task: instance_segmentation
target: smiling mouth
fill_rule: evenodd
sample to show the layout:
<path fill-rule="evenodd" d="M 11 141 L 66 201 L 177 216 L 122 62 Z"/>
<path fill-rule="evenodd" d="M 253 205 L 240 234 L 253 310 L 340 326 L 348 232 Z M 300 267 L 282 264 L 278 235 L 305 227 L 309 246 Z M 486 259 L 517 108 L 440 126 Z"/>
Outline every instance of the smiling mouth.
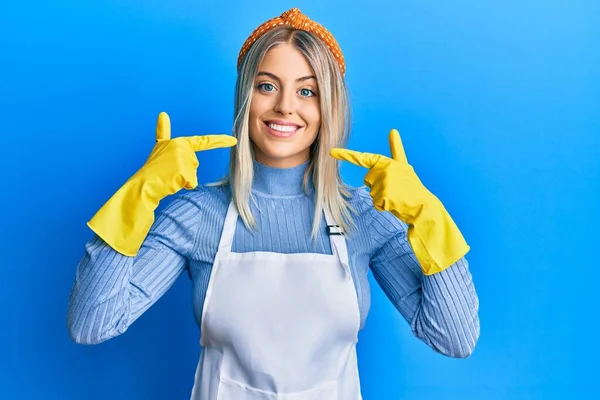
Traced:
<path fill-rule="evenodd" d="M 288 137 L 292 136 L 298 132 L 302 128 L 297 125 L 283 125 L 265 121 L 265 125 L 270 133 L 275 136 L 280 137 Z"/>

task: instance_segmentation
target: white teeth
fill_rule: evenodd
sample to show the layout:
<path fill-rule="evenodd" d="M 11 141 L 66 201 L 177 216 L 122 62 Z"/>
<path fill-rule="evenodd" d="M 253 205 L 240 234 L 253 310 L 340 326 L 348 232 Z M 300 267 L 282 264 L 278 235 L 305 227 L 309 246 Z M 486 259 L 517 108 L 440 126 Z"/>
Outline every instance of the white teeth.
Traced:
<path fill-rule="evenodd" d="M 297 126 L 281 125 L 276 124 L 272 123 L 269 123 L 268 125 L 271 129 L 282 132 L 291 132 L 295 131 L 298 127 Z"/>

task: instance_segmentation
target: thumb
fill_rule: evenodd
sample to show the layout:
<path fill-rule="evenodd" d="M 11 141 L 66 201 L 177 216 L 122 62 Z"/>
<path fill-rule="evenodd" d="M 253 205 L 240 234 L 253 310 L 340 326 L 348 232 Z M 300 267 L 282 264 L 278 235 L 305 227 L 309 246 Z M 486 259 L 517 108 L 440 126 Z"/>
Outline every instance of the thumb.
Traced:
<path fill-rule="evenodd" d="M 221 135 L 211 135 L 193 136 L 185 138 L 190 144 L 194 151 L 201 151 L 213 149 L 218 148 L 222 148 L 231 147 L 237 144 L 237 139 L 232 136 L 223 134 Z"/>
<path fill-rule="evenodd" d="M 395 128 L 390 131 L 389 138 L 390 146 L 392 158 L 397 161 L 401 161 L 407 163 L 408 163 L 407 159 L 399 133 Z"/>
<path fill-rule="evenodd" d="M 169 117 L 166 112 L 161 112 L 158 117 L 156 129 L 156 141 L 158 142 L 163 141 L 170 140 L 171 136 L 171 126 Z"/>
<path fill-rule="evenodd" d="M 378 162 L 381 157 L 381 155 L 376 154 L 359 152 L 357 151 L 339 148 L 334 148 L 330 150 L 330 155 L 338 160 L 342 160 L 350 162 L 356 165 L 361 166 L 367 168 L 371 168 Z"/>

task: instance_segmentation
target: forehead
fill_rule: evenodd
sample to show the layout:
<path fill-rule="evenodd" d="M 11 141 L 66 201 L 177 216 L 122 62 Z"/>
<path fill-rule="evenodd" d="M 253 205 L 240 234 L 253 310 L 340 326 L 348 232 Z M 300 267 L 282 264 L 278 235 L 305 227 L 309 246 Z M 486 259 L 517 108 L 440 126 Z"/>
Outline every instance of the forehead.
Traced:
<path fill-rule="evenodd" d="M 269 72 L 274 74 L 281 78 L 282 80 L 286 78 L 293 79 L 310 75 L 314 75 L 314 71 L 305 56 L 296 48 L 292 44 L 284 43 L 275 46 L 268 50 L 260 64 L 259 69 L 260 72 Z"/>

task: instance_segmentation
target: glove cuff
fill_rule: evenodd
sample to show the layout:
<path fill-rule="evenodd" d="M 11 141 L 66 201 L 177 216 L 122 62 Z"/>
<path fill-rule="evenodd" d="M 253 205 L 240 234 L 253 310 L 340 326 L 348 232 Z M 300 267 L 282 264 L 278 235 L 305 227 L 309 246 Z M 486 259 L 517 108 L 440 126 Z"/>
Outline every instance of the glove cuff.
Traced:
<path fill-rule="evenodd" d="M 160 199 L 156 199 L 149 185 L 142 180 L 133 177 L 114 194 L 87 223 L 88 227 L 106 242 L 113 249 L 126 256 L 136 256 L 154 221 L 154 212 L 158 205 Z"/>
<path fill-rule="evenodd" d="M 463 236 L 451 217 L 441 204 L 433 210 L 430 208 L 425 208 L 421 214 L 417 217 L 409 227 L 407 237 L 416 257 L 420 264 L 425 275 L 431 275 L 440 272 L 449 267 L 465 255 L 470 249 Z"/>

